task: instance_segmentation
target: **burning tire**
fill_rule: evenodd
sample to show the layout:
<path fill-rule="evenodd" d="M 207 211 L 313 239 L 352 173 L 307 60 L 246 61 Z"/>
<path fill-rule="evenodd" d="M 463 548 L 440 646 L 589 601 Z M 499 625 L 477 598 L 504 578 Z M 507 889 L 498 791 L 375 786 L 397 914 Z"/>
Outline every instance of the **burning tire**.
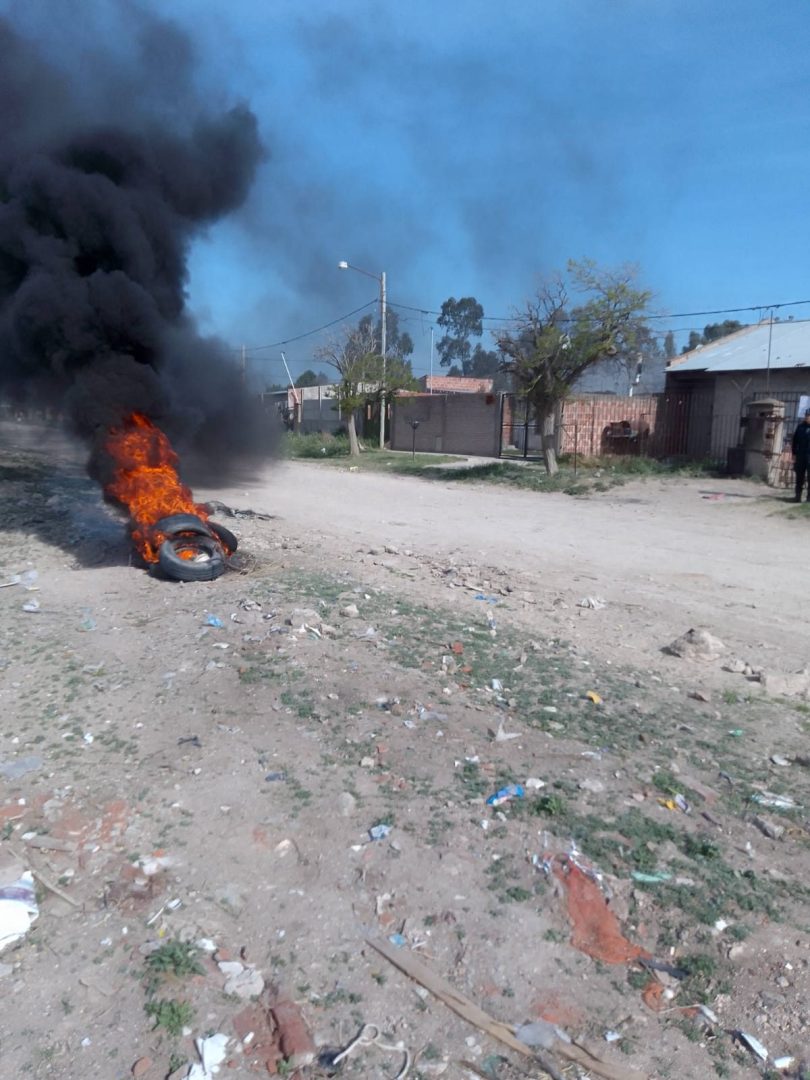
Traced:
<path fill-rule="evenodd" d="M 181 533 L 191 533 L 199 535 L 210 536 L 212 531 L 202 519 L 192 514 L 174 514 L 158 520 L 153 527 L 155 531 L 170 536 Z"/>
<path fill-rule="evenodd" d="M 203 581 L 214 580 L 223 574 L 226 568 L 226 558 L 220 541 L 209 535 L 187 533 L 186 535 L 171 536 L 161 544 L 158 554 L 158 565 L 166 576 L 182 581 Z"/>
<path fill-rule="evenodd" d="M 230 530 L 223 526 L 210 521 L 207 523 L 209 529 L 225 548 L 228 555 L 236 551 L 238 544 L 238 539 Z"/>

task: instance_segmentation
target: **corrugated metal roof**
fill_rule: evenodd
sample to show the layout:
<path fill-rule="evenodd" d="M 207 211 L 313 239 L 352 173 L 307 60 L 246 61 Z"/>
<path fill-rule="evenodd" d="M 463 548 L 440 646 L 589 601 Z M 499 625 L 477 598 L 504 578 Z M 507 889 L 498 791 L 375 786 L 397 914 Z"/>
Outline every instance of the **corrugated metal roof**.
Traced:
<path fill-rule="evenodd" d="M 747 327 L 715 342 L 691 351 L 671 361 L 667 368 L 668 373 L 676 374 L 683 372 L 704 372 L 717 373 L 731 371 L 765 370 L 768 365 L 769 322 L 765 321 L 754 326 Z M 810 368 L 810 320 L 796 321 L 774 321 L 772 331 L 770 369 Z"/>

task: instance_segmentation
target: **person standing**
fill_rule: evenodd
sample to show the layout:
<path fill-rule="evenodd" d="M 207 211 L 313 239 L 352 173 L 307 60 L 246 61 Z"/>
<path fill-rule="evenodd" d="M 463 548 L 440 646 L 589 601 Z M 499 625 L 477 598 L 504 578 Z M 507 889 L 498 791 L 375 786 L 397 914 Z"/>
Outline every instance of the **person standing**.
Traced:
<path fill-rule="evenodd" d="M 799 424 L 794 433 L 792 443 L 792 452 L 794 460 L 795 480 L 795 502 L 801 502 L 805 482 L 810 466 L 810 408 L 805 413 L 804 421 Z M 809 485 L 807 501 L 810 502 L 810 484 Z"/>

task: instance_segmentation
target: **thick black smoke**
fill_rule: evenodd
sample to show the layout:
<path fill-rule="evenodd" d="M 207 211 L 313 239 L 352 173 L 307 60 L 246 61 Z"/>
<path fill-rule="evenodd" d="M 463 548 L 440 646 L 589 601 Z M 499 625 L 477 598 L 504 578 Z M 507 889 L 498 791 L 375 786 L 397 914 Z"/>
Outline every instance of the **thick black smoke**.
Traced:
<path fill-rule="evenodd" d="M 222 467 L 267 446 L 268 426 L 248 395 L 223 343 L 199 337 L 185 309 L 189 243 L 200 231 L 243 203 L 263 154 L 255 116 L 242 104 L 212 114 L 194 98 L 190 45 L 173 25 L 141 14 L 138 28 L 151 60 L 129 64 L 117 76 L 114 64 L 89 66 L 81 79 L 54 68 L 6 21 L 0 19 L 0 395 L 48 404 L 67 415 L 76 432 L 92 442 L 135 410 L 145 413 L 167 432 L 180 450 Z M 164 74 L 155 71 L 154 56 L 164 57 Z"/>

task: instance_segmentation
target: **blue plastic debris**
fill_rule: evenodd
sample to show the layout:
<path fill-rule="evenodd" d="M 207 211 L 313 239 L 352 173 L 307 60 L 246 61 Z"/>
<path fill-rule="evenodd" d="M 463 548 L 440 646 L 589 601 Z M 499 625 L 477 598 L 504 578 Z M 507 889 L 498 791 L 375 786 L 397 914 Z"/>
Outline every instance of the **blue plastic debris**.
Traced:
<path fill-rule="evenodd" d="M 212 614 L 208 614 L 205 621 L 205 624 L 212 627 L 221 629 L 225 626 L 221 619 L 217 616 Z"/>
<path fill-rule="evenodd" d="M 399 949 L 403 947 L 407 944 L 407 940 L 401 933 L 394 933 L 388 936 L 389 942 Z"/>
<path fill-rule="evenodd" d="M 388 836 L 391 830 L 391 826 L 386 824 L 377 824 L 369 830 L 369 835 L 372 841 L 382 840 Z"/>
<path fill-rule="evenodd" d="M 519 784 L 510 784 L 501 789 L 489 797 L 486 801 L 489 806 L 496 807 L 513 798 L 522 798 L 526 795 L 523 786 Z"/>

